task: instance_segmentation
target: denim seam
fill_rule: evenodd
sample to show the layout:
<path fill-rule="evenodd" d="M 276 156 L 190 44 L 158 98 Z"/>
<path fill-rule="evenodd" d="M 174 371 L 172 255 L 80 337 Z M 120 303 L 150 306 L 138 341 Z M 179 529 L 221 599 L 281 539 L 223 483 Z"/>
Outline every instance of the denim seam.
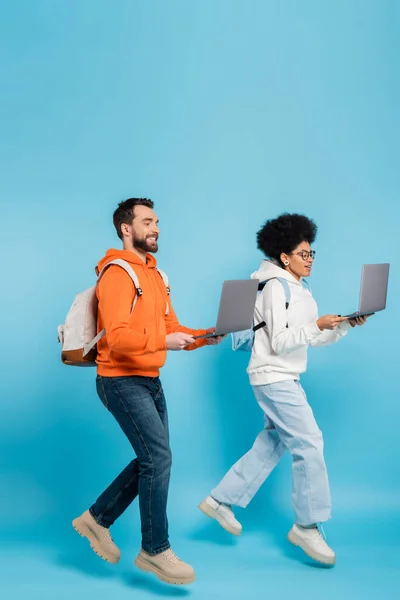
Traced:
<path fill-rule="evenodd" d="M 151 501 L 152 493 L 153 481 L 154 471 L 154 467 L 153 469 L 153 474 L 149 482 L 148 504 L 148 524 L 150 535 L 150 547 L 153 548 L 153 540 L 152 521 L 152 505 Z"/>
<path fill-rule="evenodd" d="M 151 510 L 151 504 L 150 500 L 151 496 L 153 475 L 154 473 L 154 466 L 152 458 L 148 448 L 138 427 L 130 412 L 128 410 L 121 397 L 121 395 L 115 383 L 111 379 L 111 383 L 113 386 L 117 397 L 133 424 L 141 440 L 146 451 L 151 464 L 152 470 L 152 474 L 150 478 L 149 491 L 149 506 L 148 504 L 149 512 L 149 528 L 151 544 L 152 547 L 153 541 L 152 523 L 151 519 L 152 517 Z"/>
<path fill-rule="evenodd" d="M 310 513 L 311 519 L 314 519 L 314 508 L 312 500 L 312 493 L 311 496 L 311 500 L 310 502 L 311 483 L 307 463 L 307 462 L 304 458 L 303 462 L 307 489 L 307 500 L 308 508 Z M 305 447 L 303 441 L 298 436 L 293 436 L 293 437 L 299 445 L 300 449 L 304 451 Z M 281 418 L 285 425 L 288 426 L 284 419 L 281 414 Z M 293 455 L 292 460 L 293 462 Z"/>
<path fill-rule="evenodd" d="M 153 548 L 153 540 L 152 519 L 152 505 L 151 501 L 152 495 L 152 490 L 155 477 L 154 474 L 154 468 L 153 470 L 153 475 L 150 480 L 149 488 L 148 503 L 149 524 L 150 536 L 150 547 Z M 160 396 L 162 391 L 162 386 L 160 382 L 158 391 L 154 394 L 154 390 L 149 392 L 153 397 L 154 402 L 156 402 Z M 164 473 L 166 469 L 164 471 L 160 475 Z M 162 553 L 165 550 L 161 550 Z M 157 554 L 161 552 L 157 552 Z"/>
<path fill-rule="evenodd" d="M 312 494 L 311 480 L 308 469 L 307 464 L 307 462 L 305 462 L 305 468 L 307 477 L 307 481 L 309 493 L 309 502 L 311 506 L 311 512 L 310 510 L 312 522 L 313 524 L 315 521 L 315 499 L 313 493 Z M 308 400 L 304 390 L 300 383 L 298 384 L 300 388 L 305 401 L 308 406 L 309 406 Z M 311 411 L 311 406 L 310 409 Z"/>
<path fill-rule="evenodd" d="M 100 525 L 100 526 L 108 529 L 110 527 L 102 521 L 101 517 L 98 517 L 94 512 L 93 507 L 94 506 L 90 507 L 89 512 L 97 524 Z"/>
<path fill-rule="evenodd" d="M 122 495 L 124 491 L 128 488 L 137 475 L 134 475 L 125 485 L 111 501 L 99 516 L 98 518 L 101 520 L 105 513 L 106 513 L 112 508 Z"/>
<path fill-rule="evenodd" d="M 306 478 L 307 494 L 307 501 L 311 519 L 312 523 L 315 521 L 315 514 L 313 496 L 312 491 L 310 474 L 308 468 L 307 460 L 303 460 L 305 474 Z M 295 437 L 301 448 L 303 451 L 305 447 L 301 439 L 297 437 Z M 301 385 L 299 384 L 302 394 L 307 405 L 308 405 L 308 401 L 305 393 Z"/>
<path fill-rule="evenodd" d="M 101 385 L 101 386 L 106 403 L 106 407 L 108 411 L 109 403 L 105 390 L 104 386 L 103 379 L 100 375 L 99 377 Z"/>

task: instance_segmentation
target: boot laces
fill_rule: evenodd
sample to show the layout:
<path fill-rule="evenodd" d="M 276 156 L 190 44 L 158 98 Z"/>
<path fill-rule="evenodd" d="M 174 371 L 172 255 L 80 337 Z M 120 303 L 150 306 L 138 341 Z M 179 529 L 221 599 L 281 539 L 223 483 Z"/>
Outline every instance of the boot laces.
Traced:
<path fill-rule="evenodd" d="M 164 553 L 164 555 L 167 561 L 172 565 L 179 561 L 179 559 L 173 551 L 169 547 Z"/>

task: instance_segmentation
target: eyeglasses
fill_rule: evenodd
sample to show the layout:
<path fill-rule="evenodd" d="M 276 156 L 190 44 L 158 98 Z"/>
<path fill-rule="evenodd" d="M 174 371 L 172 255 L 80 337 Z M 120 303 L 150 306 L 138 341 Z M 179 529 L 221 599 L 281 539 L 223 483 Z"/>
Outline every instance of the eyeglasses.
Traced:
<path fill-rule="evenodd" d="M 316 253 L 314 250 L 308 251 L 303 250 L 305 251 L 297 252 L 296 255 L 301 256 L 304 261 L 308 260 L 310 258 L 314 259 L 316 254 Z"/>

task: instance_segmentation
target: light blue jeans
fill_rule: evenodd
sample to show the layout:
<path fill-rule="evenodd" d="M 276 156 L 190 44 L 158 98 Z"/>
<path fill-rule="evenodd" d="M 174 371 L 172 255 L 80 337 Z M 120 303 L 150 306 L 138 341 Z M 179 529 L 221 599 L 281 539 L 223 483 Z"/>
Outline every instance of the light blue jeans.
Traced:
<path fill-rule="evenodd" d="M 292 499 L 297 524 L 307 526 L 330 519 L 331 502 L 328 478 L 323 453 L 323 439 L 303 389 L 298 381 L 291 380 L 282 382 L 253 387 L 256 398 L 264 413 L 264 428 L 257 437 L 252 448 L 230 469 L 216 488 L 211 492 L 211 496 L 221 503 L 246 507 L 287 450 L 292 454 Z"/>

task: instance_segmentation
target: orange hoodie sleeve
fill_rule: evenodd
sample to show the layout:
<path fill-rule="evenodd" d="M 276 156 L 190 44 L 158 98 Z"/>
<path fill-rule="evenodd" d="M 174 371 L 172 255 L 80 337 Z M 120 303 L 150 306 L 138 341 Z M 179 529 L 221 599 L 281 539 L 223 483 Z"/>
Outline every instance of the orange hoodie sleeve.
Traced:
<path fill-rule="evenodd" d="M 172 305 L 170 297 L 169 298 L 169 314 L 165 316 L 166 327 L 167 331 L 167 335 L 171 333 L 180 332 L 186 333 L 193 336 L 203 335 L 207 333 L 207 331 L 203 329 L 199 330 L 196 330 L 185 327 L 180 324 L 177 317 Z M 196 340 L 194 344 L 188 346 L 183 350 L 189 351 L 197 349 L 206 345 L 206 339 L 202 338 L 203 339 Z"/>
<path fill-rule="evenodd" d="M 98 287 L 99 308 L 104 328 L 106 329 L 107 342 L 111 350 L 123 354 L 135 355 L 152 354 L 166 349 L 166 340 L 164 335 L 155 335 L 140 333 L 132 329 L 129 325 L 132 303 L 136 294 L 136 290 L 132 281 L 121 268 L 111 266 L 100 280 Z"/>

